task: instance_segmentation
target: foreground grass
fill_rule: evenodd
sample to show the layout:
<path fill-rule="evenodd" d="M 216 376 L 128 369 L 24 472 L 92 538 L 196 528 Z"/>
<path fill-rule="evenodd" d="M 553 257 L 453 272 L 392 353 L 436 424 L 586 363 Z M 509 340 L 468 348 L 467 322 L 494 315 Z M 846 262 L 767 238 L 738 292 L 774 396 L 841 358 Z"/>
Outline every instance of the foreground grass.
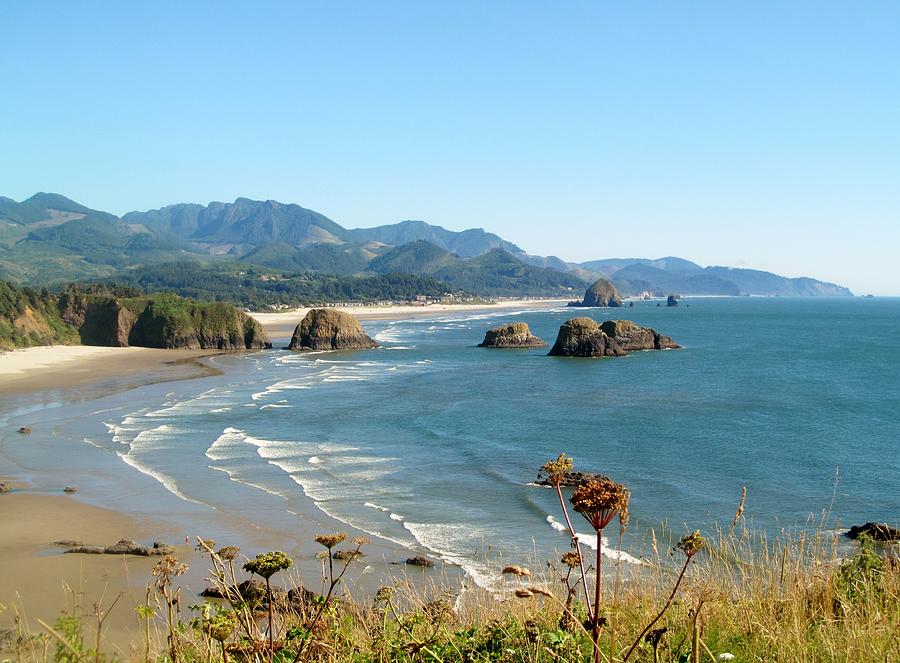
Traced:
<path fill-rule="evenodd" d="M 129 660 L 140 661 L 302 661 L 589 661 L 595 657 L 586 610 L 578 595 L 580 581 L 564 563 L 550 564 L 543 570 L 515 567 L 498 581 L 498 592 L 471 590 L 459 595 L 440 587 L 413 586 L 403 582 L 379 590 L 369 603 L 347 600 L 341 593 L 357 566 L 353 558 L 336 562 L 330 554 L 344 539 L 336 535 L 322 537 L 325 584 L 321 595 L 302 589 L 301 579 L 289 574 L 290 559 L 275 554 L 246 561 L 235 548 L 216 549 L 214 542 L 199 540 L 198 549 L 208 554 L 212 579 L 226 598 L 202 603 L 180 595 L 178 579 L 185 568 L 171 557 L 158 563 L 144 603 L 134 613 L 143 637 L 115 656 L 103 640 L 103 622 L 109 611 L 134 609 L 126 605 L 73 606 L 53 624 L 37 623 L 29 630 L 24 618 L 6 639 L 0 659 L 27 663 Z M 900 566 L 878 544 L 864 542 L 855 556 L 842 561 L 836 554 L 836 534 L 820 534 L 773 543 L 746 531 L 730 534 L 719 532 L 689 564 L 675 599 L 627 659 L 633 661 L 900 661 Z M 604 569 L 599 656 L 602 661 L 623 661 L 634 642 L 665 605 L 683 565 L 665 530 L 654 537 L 654 561 L 640 569 L 614 565 Z M 264 582 L 240 585 L 251 577 L 244 567 L 271 584 L 271 602 Z M 579 597 L 566 607 L 570 586 Z M 365 540 L 354 540 L 351 551 L 365 545 Z M 292 587 L 290 595 L 278 586 Z"/>

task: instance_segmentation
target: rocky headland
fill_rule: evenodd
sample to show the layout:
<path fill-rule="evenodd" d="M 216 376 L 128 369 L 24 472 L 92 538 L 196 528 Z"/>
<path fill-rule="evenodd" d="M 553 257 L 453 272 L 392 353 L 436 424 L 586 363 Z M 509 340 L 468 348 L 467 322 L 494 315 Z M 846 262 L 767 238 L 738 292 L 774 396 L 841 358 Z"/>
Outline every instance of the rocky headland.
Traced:
<path fill-rule="evenodd" d="M 60 305 L 62 320 L 77 329 L 82 344 L 95 346 L 203 349 L 235 350 L 240 349 L 261 349 L 271 347 L 270 341 L 258 322 L 230 304 L 219 302 L 200 302 L 169 295 L 151 297 L 117 298 L 98 296 L 70 296 L 61 298 Z"/>
<path fill-rule="evenodd" d="M 622 303 L 622 299 L 615 285 L 609 280 L 604 278 L 600 278 L 586 289 L 583 299 L 579 302 L 570 302 L 567 306 L 574 307 L 620 307 Z"/>
<path fill-rule="evenodd" d="M 483 341 L 477 347 L 505 349 L 546 347 L 547 343 L 538 337 L 533 335 L 528 324 L 523 322 L 518 322 L 498 326 L 487 331 Z"/>
<path fill-rule="evenodd" d="M 287 349 L 296 351 L 351 350 L 377 348 L 378 344 L 366 334 L 358 320 L 350 314 L 334 309 L 311 309 L 295 330 Z"/>
<path fill-rule="evenodd" d="M 652 329 L 642 327 L 630 321 L 607 321 L 601 325 L 590 318 L 573 318 L 561 325 L 556 341 L 548 354 L 552 356 L 591 357 L 614 357 L 625 356 L 632 351 L 669 349 L 680 347 L 670 337 L 662 335 Z"/>

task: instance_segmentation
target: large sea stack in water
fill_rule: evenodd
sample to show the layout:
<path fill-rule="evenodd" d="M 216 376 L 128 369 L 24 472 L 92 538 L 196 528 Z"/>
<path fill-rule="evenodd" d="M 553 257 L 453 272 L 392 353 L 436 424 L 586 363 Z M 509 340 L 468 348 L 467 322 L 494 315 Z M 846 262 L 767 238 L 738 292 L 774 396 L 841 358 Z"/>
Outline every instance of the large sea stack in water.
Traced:
<path fill-rule="evenodd" d="M 568 306 L 581 307 L 620 307 L 622 302 L 620 294 L 612 282 L 605 278 L 600 278 L 587 289 L 581 302 L 570 302 Z"/>
<path fill-rule="evenodd" d="M 636 351 L 670 349 L 681 348 L 671 337 L 660 334 L 651 328 L 645 328 L 629 320 L 607 320 L 600 325 L 603 332 L 609 337 L 613 339 L 626 351 Z"/>
<path fill-rule="evenodd" d="M 623 356 L 627 354 L 616 341 L 605 334 L 597 322 L 589 318 L 575 318 L 567 321 L 560 327 L 557 339 L 549 354 L 551 356 L 596 357 L 613 356 Z"/>
<path fill-rule="evenodd" d="M 601 325 L 589 318 L 574 318 L 561 325 L 555 344 L 548 354 L 552 356 L 595 357 L 625 356 L 631 351 L 670 349 L 680 347 L 670 337 L 662 335 L 652 329 L 642 327 L 628 320 L 606 321 Z"/>
<path fill-rule="evenodd" d="M 507 349 L 545 347 L 548 343 L 533 335 L 528 324 L 523 322 L 518 322 L 499 326 L 486 332 L 484 340 L 478 347 Z"/>
<path fill-rule="evenodd" d="M 295 330 L 288 349 L 301 351 L 318 350 L 351 350 L 375 348 L 379 345 L 365 333 L 358 320 L 350 314 L 333 309 L 311 309 Z"/>

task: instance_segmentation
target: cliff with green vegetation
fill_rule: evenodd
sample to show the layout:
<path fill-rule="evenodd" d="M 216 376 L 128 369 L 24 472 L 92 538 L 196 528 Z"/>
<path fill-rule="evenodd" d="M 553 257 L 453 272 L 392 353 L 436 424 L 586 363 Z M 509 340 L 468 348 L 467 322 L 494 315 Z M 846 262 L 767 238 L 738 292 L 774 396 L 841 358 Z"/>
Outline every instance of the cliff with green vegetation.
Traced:
<path fill-rule="evenodd" d="M 202 302 L 185 299 L 173 294 L 145 296 L 126 288 L 67 289 L 59 296 L 0 282 L 0 348 L 7 349 L 39 345 L 70 344 L 123 347 L 132 346 L 164 348 L 221 349 L 253 349 L 270 347 L 270 342 L 260 324 L 230 304 L 219 302 Z"/>
<path fill-rule="evenodd" d="M 78 332 L 63 320 L 60 314 L 57 298 L 45 290 L 40 292 L 29 288 L 19 288 L 10 283 L 0 281 L 0 350 L 51 344 L 77 344 L 79 340 Z"/>

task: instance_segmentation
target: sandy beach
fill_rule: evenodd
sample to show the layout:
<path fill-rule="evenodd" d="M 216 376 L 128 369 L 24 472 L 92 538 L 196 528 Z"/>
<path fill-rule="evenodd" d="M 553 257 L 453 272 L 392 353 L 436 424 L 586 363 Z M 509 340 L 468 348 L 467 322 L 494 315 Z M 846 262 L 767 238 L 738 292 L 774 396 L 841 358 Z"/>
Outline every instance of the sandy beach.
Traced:
<path fill-rule="evenodd" d="M 482 311 L 514 310 L 524 308 L 533 309 L 565 306 L 570 299 L 526 299 L 506 300 L 491 304 L 434 304 L 426 306 L 398 305 L 340 306 L 335 308 L 355 316 L 362 320 L 399 320 L 413 318 L 436 316 L 447 313 L 468 313 Z M 256 312 L 249 314 L 259 322 L 270 337 L 279 338 L 291 335 L 297 325 L 312 308 L 307 307 L 272 313 Z"/>
<path fill-rule="evenodd" d="M 34 390 L 70 389 L 112 380 L 124 382 L 131 378 L 137 384 L 204 375 L 215 370 L 198 362 L 199 358 L 219 354 L 213 350 L 180 350 L 83 346 L 42 346 L 0 353 L 0 395 L 11 395 Z"/>
<path fill-rule="evenodd" d="M 86 543 L 109 545 L 124 537 L 146 544 L 169 533 L 165 525 L 144 520 L 139 522 L 117 512 L 84 504 L 69 496 L 32 492 L 28 487 L 14 484 L 13 492 L 0 495 L 0 561 L 0 603 L 8 607 L 0 616 L 0 630 L 13 627 L 15 616 L 21 616 L 31 633 L 45 633 L 37 620 L 52 624 L 62 611 L 83 615 L 90 633 L 97 620 L 93 617 L 95 604 L 100 603 L 106 608 L 121 595 L 104 626 L 104 650 L 125 653 L 120 647 L 129 642 L 140 643 L 140 624 L 133 607 L 144 601 L 147 582 L 151 579 L 152 567 L 160 558 L 111 555 L 64 554 L 63 549 L 52 544 L 56 540 L 73 539 Z M 191 546 L 179 545 L 178 556 L 186 561 L 191 559 Z"/>

